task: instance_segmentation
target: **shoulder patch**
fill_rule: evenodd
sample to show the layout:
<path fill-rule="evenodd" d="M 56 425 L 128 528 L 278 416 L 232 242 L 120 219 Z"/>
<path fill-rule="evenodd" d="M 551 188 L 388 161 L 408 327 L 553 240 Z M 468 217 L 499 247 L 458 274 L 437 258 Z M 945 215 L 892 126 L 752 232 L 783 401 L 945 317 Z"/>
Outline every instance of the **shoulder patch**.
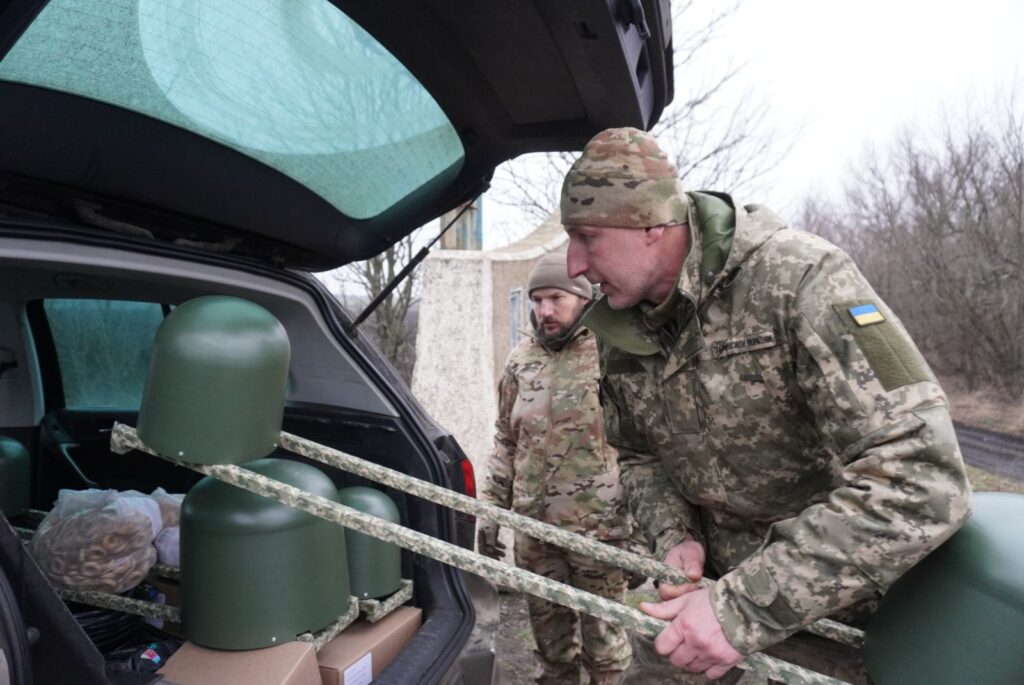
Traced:
<path fill-rule="evenodd" d="M 913 383 L 931 380 L 931 375 L 923 358 L 909 338 L 873 304 L 865 305 L 863 301 L 839 303 L 832 306 L 857 344 L 885 390 L 890 391 Z"/>
<path fill-rule="evenodd" d="M 716 342 L 711 345 L 711 353 L 712 359 L 719 359 L 733 355 L 775 347 L 777 342 L 774 334 L 771 330 L 742 337 Z"/>
<path fill-rule="evenodd" d="M 884 322 L 885 318 L 874 304 L 870 303 L 848 307 L 848 311 L 854 322 L 859 326 L 865 326 Z"/>

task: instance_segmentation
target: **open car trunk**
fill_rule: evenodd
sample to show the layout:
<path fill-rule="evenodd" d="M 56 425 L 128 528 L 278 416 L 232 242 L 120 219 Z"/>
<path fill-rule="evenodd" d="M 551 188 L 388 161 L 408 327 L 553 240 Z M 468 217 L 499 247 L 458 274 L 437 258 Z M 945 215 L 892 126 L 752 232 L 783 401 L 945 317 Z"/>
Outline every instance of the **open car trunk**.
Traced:
<path fill-rule="evenodd" d="M 109 488 L 150 492 L 159 486 L 172 493 L 185 493 L 201 478 L 195 472 L 138 452 L 117 456 L 109 448 L 110 428 L 116 420 L 134 426 L 154 329 L 172 308 L 198 295 L 231 295 L 259 303 L 284 324 L 292 345 L 284 430 L 424 480 L 463 490 L 462 456 L 455 442 L 428 419 L 375 351 L 346 336 L 341 329 L 344 314 L 313 277 L 201 254 L 169 256 L 166 249 L 148 242 L 134 251 L 121 242 L 116 246 L 95 233 L 0 225 L 0 345 L 14 361 L 0 377 L 0 434 L 19 440 L 31 453 L 31 506 L 44 511 L 52 507 L 59 489 Z M 403 551 L 402 576 L 414 581 L 413 605 L 423 610 L 423 626 L 378 682 L 434 681 L 448 671 L 468 639 L 474 623 L 474 610 L 460 571 Z M 421 500 L 317 463 L 338 487 L 367 484 L 385 490 L 398 507 L 402 524 L 431 536 L 472 546 L 472 520 Z M 31 652 L 41 675 L 55 664 L 72 673 L 77 665 L 47 650 L 45 634 Z M 271 457 L 305 460 L 280 450 Z"/>

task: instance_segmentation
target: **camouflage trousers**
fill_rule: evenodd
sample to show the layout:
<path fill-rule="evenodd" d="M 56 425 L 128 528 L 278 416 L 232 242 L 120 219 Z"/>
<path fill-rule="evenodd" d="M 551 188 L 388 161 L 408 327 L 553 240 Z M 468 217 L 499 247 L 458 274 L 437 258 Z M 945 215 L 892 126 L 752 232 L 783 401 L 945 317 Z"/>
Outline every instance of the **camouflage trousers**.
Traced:
<path fill-rule="evenodd" d="M 581 665 L 589 675 L 592 685 L 615 685 L 630 661 L 631 651 L 625 631 L 598 619 L 528 595 L 527 600 L 531 626 L 537 649 L 535 653 L 538 663 L 536 683 L 546 685 L 576 685 L 580 683 Z M 623 602 L 625 590 L 625 573 L 620 569 L 606 565 L 570 551 L 538 541 L 518 533 L 515 539 L 515 561 L 517 566 L 611 600 Z"/>
<path fill-rule="evenodd" d="M 765 650 L 764 653 L 855 685 L 870 685 L 871 681 L 866 672 L 859 650 L 807 633 L 798 633 L 786 640 Z M 776 681 L 734 668 L 717 680 L 712 681 L 699 674 L 691 673 L 673 666 L 654 651 L 653 641 L 637 636 L 632 636 L 631 640 L 634 657 L 621 682 L 625 685 L 775 685 Z"/>

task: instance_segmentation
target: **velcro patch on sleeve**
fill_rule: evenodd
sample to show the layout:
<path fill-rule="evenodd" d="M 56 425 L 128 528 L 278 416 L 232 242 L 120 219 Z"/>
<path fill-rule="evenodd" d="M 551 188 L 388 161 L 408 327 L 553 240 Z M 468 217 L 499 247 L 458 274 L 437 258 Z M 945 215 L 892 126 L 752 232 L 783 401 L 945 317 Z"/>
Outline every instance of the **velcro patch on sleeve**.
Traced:
<path fill-rule="evenodd" d="M 777 342 L 774 334 L 771 330 L 742 337 L 712 343 L 711 348 L 712 359 L 719 359 L 737 354 L 750 352 L 775 347 Z"/>
<path fill-rule="evenodd" d="M 868 363 L 887 392 L 913 383 L 931 380 L 930 374 L 922 357 L 908 337 L 873 304 L 860 301 L 835 304 L 834 309 L 863 353 Z"/>

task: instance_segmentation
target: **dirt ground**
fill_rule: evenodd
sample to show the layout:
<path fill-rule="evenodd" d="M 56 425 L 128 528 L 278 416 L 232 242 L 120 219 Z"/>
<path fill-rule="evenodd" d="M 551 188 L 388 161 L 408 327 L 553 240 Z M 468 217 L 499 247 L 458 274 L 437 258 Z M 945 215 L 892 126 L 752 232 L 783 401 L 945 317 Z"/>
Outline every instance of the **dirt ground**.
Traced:
<path fill-rule="evenodd" d="M 987 390 L 969 391 L 962 379 L 950 378 L 941 378 L 940 381 L 950 400 L 951 413 L 954 420 L 973 427 L 1020 436 L 1024 436 L 1024 398 L 1007 398 Z"/>
<path fill-rule="evenodd" d="M 500 595 L 500 625 L 497 651 L 501 678 L 499 682 L 503 685 L 526 685 L 532 682 L 534 666 L 533 653 L 535 646 L 529 625 L 526 601 L 522 594 L 503 591 Z"/>
<path fill-rule="evenodd" d="M 500 597 L 500 625 L 498 639 L 498 657 L 501 676 L 500 685 L 530 685 L 533 681 L 535 664 L 533 654 L 535 646 L 529 624 L 526 600 L 522 594 L 511 592 L 501 592 Z M 649 583 L 634 591 L 627 592 L 626 603 L 635 608 L 641 600 L 653 599 L 655 595 L 653 584 Z M 583 673 L 582 678 L 582 685 L 589 683 L 589 678 Z"/>

